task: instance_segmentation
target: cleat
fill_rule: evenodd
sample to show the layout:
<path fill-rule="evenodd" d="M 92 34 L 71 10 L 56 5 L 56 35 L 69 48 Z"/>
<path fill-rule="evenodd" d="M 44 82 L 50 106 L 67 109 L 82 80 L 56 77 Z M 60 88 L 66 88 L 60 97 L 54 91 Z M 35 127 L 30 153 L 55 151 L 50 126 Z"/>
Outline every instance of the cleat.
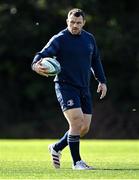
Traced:
<path fill-rule="evenodd" d="M 75 166 L 74 164 L 72 167 L 73 170 L 91 170 L 95 169 L 91 166 L 88 166 L 84 161 L 80 160 L 81 161 L 77 161 Z"/>
<path fill-rule="evenodd" d="M 54 145 L 52 144 L 48 146 L 49 151 L 51 155 L 52 162 L 53 166 L 57 169 L 60 168 L 60 161 L 61 155 L 60 151 L 56 152 L 53 148 Z"/>

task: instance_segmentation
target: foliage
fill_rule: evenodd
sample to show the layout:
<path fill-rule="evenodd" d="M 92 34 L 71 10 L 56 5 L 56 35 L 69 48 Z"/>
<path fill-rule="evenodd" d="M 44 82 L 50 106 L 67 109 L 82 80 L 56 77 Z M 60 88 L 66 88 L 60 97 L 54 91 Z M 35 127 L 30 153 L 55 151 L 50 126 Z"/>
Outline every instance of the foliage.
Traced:
<path fill-rule="evenodd" d="M 1 137 L 43 137 L 50 136 L 51 133 L 46 132 L 46 128 L 55 131 L 54 125 L 59 119 L 61 124 L 56 135 L 59 135 L 67 125 L 63 117 L 60 113 L 60 109 L 56 100 L 54 91 L 53 78 L 47 79 L 36 74 L 31 69 L 31 62 L 36 52 L 41 50 L 51 36 L 60 30 L 66 27 L 66 15 L 69 9 L 73 7 L 77 7 L 82 8 L 86 11 L 87 19 L 86 29 L 94 34 L 101 52 L 102 58 L 108 81 L 108 95 L 104 102 L 107 108 L 103 109 L 103 104 L 98 101 L 98 97 L 95 93 L 96 84 L 94 83 L 95 88 L 93 88 L 94 92 L 95 108 L 95 121 L 97 122 L 101 119 L 107 119 L 108 124 L 111 123 L 116 128 L 107 136 L 108 138 L 117 137 L 117 130 L 115 125 L 118 123 L 118 127 L 122 127 L 118 137 L 131 138 L 135 138 L 139 137 L 139 131 L 137 127 L 138 122 L 137 118 L 139 115 L 139 83 L 139 56 L 138 49 L 139 39 L 138 35 L 139 31 L 139 25 L 137 20 L 139 17 L 137 0 L 133 2 L 124 0 L 119 1 L 87 0 L 75 0 L 69 1 L 63 0 L 59 1 L 43 0 L 22 0 L 14 1 L 0 1 L 0 56 L 1 60 L 0 73 L 0 80 L 1 86 L 0 91 L 1 95 L 0 102 L 1 121 L 0 134 Z M 96 131 L 95 138 L 99 137 L 103 138 L 107 131 L 107 123 L 103 123 L 104 129 L 101 123 L 96 127 L 101 127 L 101 137 Z M 101 117 L 98 116 L 98 109 L 101 105 Z M 122 133 L 123 129 L 127 132 L 123 137 Z M 134 126 L 136 126 L 136 133 L 134 133 Z M 54 115 L 58 112 L 59 116 Z M 133 132 L 134 136 L 130 136 Z M 131 121 L 133 124 L 131 127 Z M 121 126 L 125 123 L 125 126 Z"/>

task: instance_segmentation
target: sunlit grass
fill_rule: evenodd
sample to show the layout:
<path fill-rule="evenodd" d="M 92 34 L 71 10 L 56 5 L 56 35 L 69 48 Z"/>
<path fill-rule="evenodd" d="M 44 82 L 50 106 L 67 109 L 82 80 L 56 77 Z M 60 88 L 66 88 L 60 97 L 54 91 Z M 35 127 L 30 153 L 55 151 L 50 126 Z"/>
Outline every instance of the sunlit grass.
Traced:
<path fill-rule="evenodd" d="M 73 171 L 71 168 L 72 163 L 69 150 L 67 147 L 62 154 L 62 162 L 61 169 L 54 170 L 51 163 L 50 155 L 47 148 L 49 143 L 50 144 L 56 141 L 54 140 L 0 140 L 0 179 L 139 179 L 139 141 L 135 140 L 134 141 L 128 140 L 124 141 L 100 140 L 81 140 L 81 152 L 83 159 L 90 165 L 94 166 L 95 169 L 90 171 Z"/>

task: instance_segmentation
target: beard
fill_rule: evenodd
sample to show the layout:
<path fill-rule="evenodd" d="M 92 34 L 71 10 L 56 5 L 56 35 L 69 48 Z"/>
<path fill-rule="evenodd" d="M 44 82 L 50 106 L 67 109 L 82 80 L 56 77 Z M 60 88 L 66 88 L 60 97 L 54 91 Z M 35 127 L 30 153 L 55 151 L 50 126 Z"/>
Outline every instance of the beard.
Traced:
<path fill-rule="evenodd" d="M 72 34 L 80 34 L 81 30 L 78 28 L 72 28 L 71 31 Z"/>

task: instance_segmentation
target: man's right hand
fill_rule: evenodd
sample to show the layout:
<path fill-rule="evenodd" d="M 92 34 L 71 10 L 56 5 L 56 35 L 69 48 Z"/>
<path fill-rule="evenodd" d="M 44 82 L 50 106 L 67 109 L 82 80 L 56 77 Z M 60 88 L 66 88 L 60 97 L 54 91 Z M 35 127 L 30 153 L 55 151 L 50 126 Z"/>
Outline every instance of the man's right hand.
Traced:
<path fill-rule="evenodd" d="M 38 61 L 32 65 L 32 69 L 37 73 L 43 76 L 49 77 L 48 76 L 48 70 L 42 66 L 41 61 L 43 60 L 40 60 Z"/>

